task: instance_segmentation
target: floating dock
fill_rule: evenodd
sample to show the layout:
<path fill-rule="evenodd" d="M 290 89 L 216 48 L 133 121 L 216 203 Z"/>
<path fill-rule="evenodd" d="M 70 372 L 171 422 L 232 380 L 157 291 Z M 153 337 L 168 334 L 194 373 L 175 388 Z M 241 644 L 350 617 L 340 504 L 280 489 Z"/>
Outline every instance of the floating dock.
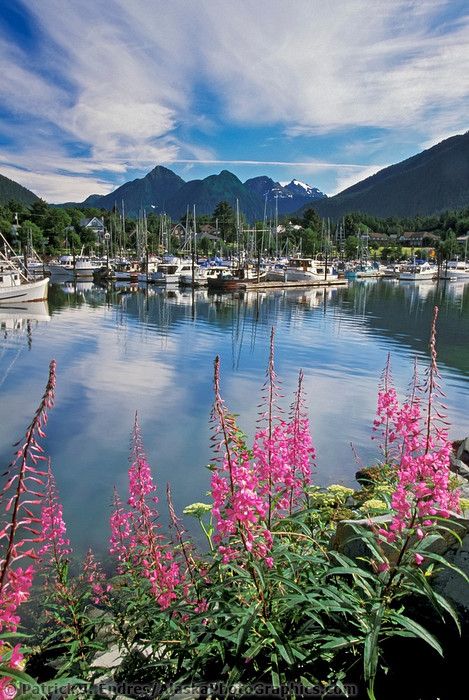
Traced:
<path fill-rule="evenodd" d="M 250 291 L 267 291 L 273 289 L 290 289 L 307 288 L 330 287 L 340 286 L 344 287 L 348 285 L 348 280 L 345 278 L 339 278 L 335 280 L 309 281 L 262 281 L 248 280 L 244 282 L 239 282 L 236 287 L 237 290 Z"/>

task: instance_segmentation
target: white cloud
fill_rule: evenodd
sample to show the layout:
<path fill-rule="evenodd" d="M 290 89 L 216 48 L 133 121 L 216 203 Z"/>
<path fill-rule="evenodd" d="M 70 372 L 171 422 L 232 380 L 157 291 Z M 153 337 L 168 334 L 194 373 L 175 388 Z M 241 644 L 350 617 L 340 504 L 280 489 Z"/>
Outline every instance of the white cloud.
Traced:
<path fill-rule="evenodd" d="M 51 200 L 67 190 L 66 178 L 84 194 L 105 189 L 104 178 L 124 181 L 127 168 L 145 170 L 159 163 L 221 162 L 235 164 L 262 163 L 254 160 L 218 160 L 213 147 L 189 143 L 194 126 L 209 139 L 220 127 L 270 125 L 283 129 L 287 139 L 340 132 L 348 128 L 378 126 L 384 130 L 411 131 L 414 144 L 434 143 L 439 136 L 466 130 L 469 89 L 469 16 L 443 21 L 444 13 L 452 7 L 450 0 L 397 0 L 392 3 L 351 0 L 339 4 L 308 0 L 297 0 L 294 5 L 266 0 L 244 0 L 234 3 L 211 0 L 153 0 L 82 0 L 78 3 L 65 3 L 61 0 L 24 0 L 40 29 L 34 60 L 6 37 L 0 45 L 3 74 L 0 96 L 5 107 L 21 116 L 15 136 L 20 141 L 29 124 L 36 135 L 17 152 L 11 148 L 4 158 L 30 170 L 28 181 L 40 183 L 33 170 L 46 177 L 41 194 Z M 347 180 L 342 165 L 324 162 L 304 163 L 314 173 L 320 168 L 338 167 L 338 182 Z M 90 152 L 83 158 L 73 158 L 67 141 L 84 144 Z M 237 144 L 232 145 L 224 155 L 236 155 Z M 348 157 L 361 155 L 349 150 Z"/>

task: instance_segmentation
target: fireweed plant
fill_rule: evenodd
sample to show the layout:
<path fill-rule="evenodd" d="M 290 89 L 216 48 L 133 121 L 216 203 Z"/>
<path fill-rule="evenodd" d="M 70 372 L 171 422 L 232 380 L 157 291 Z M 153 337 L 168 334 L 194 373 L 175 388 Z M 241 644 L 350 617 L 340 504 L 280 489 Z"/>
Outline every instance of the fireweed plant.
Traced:
<path fill-rule="evenodd" d="M 127 499 L 114 492 L 109 549 L 116 565 L 109 579 L 91 551 L 76 577 L 70 573 L 71 548 L 52 471 L 37 469 L 45 458 L 37 441 L 53 401 L 56 363 L 52 363 L 46 393 L 13 463 L 9 467 L 1 501 L 4 524 L 1 531 L 0 698 L 11 698 L 19 686 L 36 682 L 22 670 L 44 666 L 63 679 L 65 673 L 90 682 L 103 672 L 96 657 L 100 649 L 114 647 L 119 660 L 110 680 L 159 687 L 152 697 L 170 695 L 175 684 L 189 686 L 213 684 L 213 696 L 227 696 L 257 682 L 274 690 L 295 682 L 325 697 L 332 689 L 347 696 L 347 683 L 357 683 L 371 700 L 375 699 L 388 638 L 395 636 L 419 638 L 442 655 L 441 643 L 412 616 L 414 597 L 425 597 L 444 619 L 458 620 L 450 604 L 431 587 L 432 575 L 447 563 L 434 545 L 452 532 L 450 514 L 458 512 L 458 495 L 450 483 L 448 430 L 442 405 L 435 345 L 437 312 L 435 308 L 430 338 L 430 363 L 420 383 L 415 369 L 408 398 L 400 405 L 392 380 L 389 356 L 379 385 L 377 412 L 373 428 L 382 456 L 373 469 L 379 478 L 361 494 L 335 484 L 323 492 L 312 484 L 315 457 L 305 405 L 303 372 L 289 410 L 282 412 L 279 380 L 274 367 L 274 331 L 271 335 L 269 360 L 252 448 L 222 398 L 219 359 L 215 359 L 213 408 L 211 418 L 214 458 L 209 467 L 211 504 L 194 503 L 183 511 L 197 519 L 208 542 L 206 550 L 198 551 L 173 508 L 169 485 L 165 491 L 170 523 L 168 535 L 160 527 L 158 490 L 147 459 L 137 415 L 132 432 Z M 20 622 L 18 607 L 27 599 L 35 572 L 42 573 L 45 625 L 35 632 L 34 653 L 13 642 Z M 364 556 L 348 557 L 335 527 L 346 511 Z M 374 508 L 386 514 L 378 523 L 370 518 Z M 69 692 L 69 697 L 85 697 L 81 688 Z"/>

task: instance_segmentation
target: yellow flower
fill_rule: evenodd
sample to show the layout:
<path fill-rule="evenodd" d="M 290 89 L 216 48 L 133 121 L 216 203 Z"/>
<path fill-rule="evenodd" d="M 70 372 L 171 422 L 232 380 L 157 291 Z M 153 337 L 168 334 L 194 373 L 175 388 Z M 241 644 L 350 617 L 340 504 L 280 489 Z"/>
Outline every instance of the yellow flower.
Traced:
<path fill-rule="evenodd" d="M 365 512 L 374 511 L 386 511 L 388 508 L 387 504 L 383 501 L 378 499 L 373 498 L 364 502 L 360 508 L 360 510 Z"/>
<path fill-rule="evenodd" d="M 199 518 L 205 513 L 210 513 L 212 509 L 211 505 L 199 502 L 197 502 L 184 507 L 183 514 L 193 516 Z"/>

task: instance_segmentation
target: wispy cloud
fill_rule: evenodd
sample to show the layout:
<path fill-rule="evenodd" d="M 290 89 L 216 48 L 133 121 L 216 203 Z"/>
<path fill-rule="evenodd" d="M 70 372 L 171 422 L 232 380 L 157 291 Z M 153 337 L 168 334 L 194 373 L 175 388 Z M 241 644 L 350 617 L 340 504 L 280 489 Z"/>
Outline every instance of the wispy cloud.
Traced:
<path fill-rule="evenodd" d="M 263 166 L 278 166 L 293 167 L 298 166 L 304 168 L 311 169 L 311 172 L 324 169 L 332 169 L 334 170 L 342 168 L 362 170 L 365 166 L 362 164 L 338 163 L 332 162 L 308 161 L 272 161 L 250 160 L 216 160 L 212 159 L 208 160 L 198 159 L 197 160 L 181 159 L 175 159 L 167 162 L 175 164 L 204 164 L 227 165 L 242 165 Z"/>
<path fill-rule="evenodd" d="M 77 188 L 74 197 L 121 184 L 129 171 L 142 173 L 158 163 L 189 165 L 206 164 L 301 166 L 304 172 L 336 171 L 338 183 L 370 166 L 370 157 L 388 161 L 389 143 L 405 134 L 414 151 L 445 136 L 466 130 L 469 101 L 469 9 L 450 0 L 400 0 L 390 3 L 355 0 L 339 4 L 310 0 L 297 0 L 294 5 L 266 0 L 240 0 L 237 4 L 215 0 L 153 0 L 82 0 L 70 4 L 59 0 L 23 0 L 38 34 L 35 46 L 19 45 L 7 30 L 0 37 L 1 78 L 0 99 L 7 116 L 3 133 L 8 132 L 8 143 L 2 148 L 1 161 L 29 170 L 28 180 L 48 200 Z M 364 152 L 350 146 L 337 158 L 339 139 L 346 131 L 378 127 L 382 130 L 383 148 L 371 142 Z M 262 127 L 281 138 L 263 140 L 265 160 L 258 160 L 255 145 L 244 147 L 240 132 Z M 304 158 L 314 153 L 315 140 L 330 139 L 332 158 Z M 362 158 L 363 164 L 342 162 Z"/>

